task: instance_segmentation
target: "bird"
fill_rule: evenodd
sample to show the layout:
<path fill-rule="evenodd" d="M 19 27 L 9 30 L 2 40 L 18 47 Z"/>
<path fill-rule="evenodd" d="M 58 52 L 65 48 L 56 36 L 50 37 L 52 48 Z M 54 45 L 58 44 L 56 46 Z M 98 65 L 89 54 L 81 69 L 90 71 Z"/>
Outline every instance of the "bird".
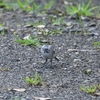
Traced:
<path fill-rule="evenodd" d="M 55 52 L 54 47 L 53 45 L 43 45 L 41 48 L 41 53 L 42 55 L 45 60 L 44 65 L 48 60 L 49 58 L 50 60 L 51 65 L 52 67 L 52 62 L 53 58 L 57 60 L 58 61 L 60 60 L 55 56 Z"/>

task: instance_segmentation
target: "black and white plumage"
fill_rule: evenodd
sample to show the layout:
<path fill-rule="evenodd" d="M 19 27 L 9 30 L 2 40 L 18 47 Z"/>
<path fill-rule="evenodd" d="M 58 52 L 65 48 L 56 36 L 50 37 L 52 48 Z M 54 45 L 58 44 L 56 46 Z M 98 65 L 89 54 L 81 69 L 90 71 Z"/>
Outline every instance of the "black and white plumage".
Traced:
<path fill-rule="evenodd" d="M 41 47 L 41 51 L 43 58 L 44 56 L 45 62 L 46 63 L 48 59 L 50 59 L 51 65 L 52 67 L 52 59 L 55 58 L 58 62 L 59 60 L 60 59 L 56 58 L 54 48 L 52 45 L 44 45 Z"/>

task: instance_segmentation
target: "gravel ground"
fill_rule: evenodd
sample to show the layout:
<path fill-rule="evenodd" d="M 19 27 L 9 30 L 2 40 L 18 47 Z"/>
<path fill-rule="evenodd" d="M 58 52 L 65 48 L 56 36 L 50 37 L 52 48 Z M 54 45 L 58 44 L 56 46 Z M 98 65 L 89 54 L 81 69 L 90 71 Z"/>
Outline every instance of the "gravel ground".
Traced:
<path fill-rule="evenodd" d="M 17 13 L 13 12 L 4 12 L 3 15 L 2 21 L 6 23 L 6 25 L 11 29 L 6 32 L 4 36 L 0 35 L 0 88 L 0 100 L 18 100 L 14 98 L 20 98 L 21 96 L 21 100 L 36 100 L 35 96 L 36 97 L 52 98 L 49 100 L 100 100 L 100 96 L 95 96 L 85 93 L 79 89 L 83 84 L 87 87 L 91 85 L 95 85 L 100 84 L 100 49 L 97 48 L 92 45 L 93 41 L 100 41 L 100 20 L 94 20 L 90 19 L 90 21 L 86 22 L 87 21 L 83 21 L 84 25 L 89 32 L 90 30 L 90 34 L 84 34 L 80 31 L 79 33 L 75 34 L 75 29 L 79 29 L 81 28 L 77 25 L 77 21 L 76 21 L 72 19 L 67 16 L 64 16 L 64 20 L 67 22 L 72 22 L 74 26 L 72 29 L 65 26 L 53 26 L 56 28 L 61 28 L 62 34 L 57 34 L 51 35 L 53 36 L 47 35 L 45 38 L 42 34 L 41 36 L 44 40 L 46 39 L 50 42 L 52 42 L 55 47 L 57 56 L 60 60 L 59 62 L 53 60 L 53 66 L 51 69 L 49 62 L 45 65 L 43 65 L 44 58 L 43 60 L 41 57 L 40 48 L 38 47 L 34 48 L 29 46 L 24 46 L 17 44 L 19 43 L 14 42 L 15 38 L 15 36 L 14 32 L 16 32 L 16 35 L 20 36 L 21 38 L 26 36 L 29 34 L 33 35 L 37 32 L 38 35 L 38 33 L 35 28 L 33 27 L 26 28 L 24 27 L 26 22 L 34 22 L 34 20 L 38 20 L 42 21 L 42 20 L 46 21 L 46 15 L 45 20 L 44 20 L 44 16 L 35 16 L 30 17 L 29 14 L 22 13 L 18 12 Z M 28 76 L 31 77 L 36 73 L 38 73 L 46 84 L 47 85 L 39 86 L 30 86 L 25 82 L 22 79 Z M 23 92 L 19 92 L 11 89 L 19 89 L 22 88 L 27 89 Z M 85 75 L 84 70 L 91 70 L 90 73 L 86 74 Z M 16 28 L 16 24 L 20 24 L 22 26 L 17 26 Z M 3 70 L 4 68 L 8 68 L 8 70 Z M 90 24 L 92 23 L 96 23 L 92 25 L 90 25 Z"/>

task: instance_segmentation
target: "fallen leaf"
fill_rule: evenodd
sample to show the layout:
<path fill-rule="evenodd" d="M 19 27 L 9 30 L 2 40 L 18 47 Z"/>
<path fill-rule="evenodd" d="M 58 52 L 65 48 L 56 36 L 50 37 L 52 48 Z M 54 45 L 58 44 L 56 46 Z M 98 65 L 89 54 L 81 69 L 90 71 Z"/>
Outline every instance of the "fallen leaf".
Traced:
<path fill-rule="evenodd" d="M 10 29 L 11 32 L 14 32 L 16 30 L 14 29 Z"/>
<path fill-rule="evenodd" d="M 88 21 L 92 20 L 88 17 L 81 16 L 81 19 L 88 22 Z"/>
<path fill-rule="evenodd" d="M 48 40 L 40 40 L 40 42 L 44 43 L 48 43 Z"/>
<path fill-rule="evenodd" d="M 32 24 L 28 24 L 23 27 L 28 28 L 33 27 L 33 25 Z"/>
<path fill-rule="evenodd" d="M 29 34 L 22 39 L 29 39 L 30 38 L 30 34 Z"/>
<path fill-rule="evenodd" d="M 89 52 L 97 51 L 99 50 L 94 50 L 82 49 L 83 50 L 77 49 L 68 49 L 68 51 L 78 51 Z"/>
<path fill-rule="evenodd" d="M 42 100 L 51 100 L 51 98 L 47 98 L 39 97 L 34 97 L 35 100 L 39 100 L 37 99 Z"/>
<path fill-rule="evenodd" d="M 100 96 L 100 92 L 96 93 L 93 94 L 96 96 Z"/>
<path fill-rule="evenodd" d="M 23 92 L 27 89 L 21 88 L 17 89 L 15 88 L 13 89 L 8 89 L 9 91 L 14 90 L 12 91 Z"/>
<path fill-rule="evenodd" d="M 89 27 L 95 27 L 96 25 L 96 23 L 94 22 L 92 23 L 91 24 L 90 22 Z"/>
<path fill-rule="evenodd" d="M 37 28 L 44 28 L 46 26 L 44 25 L 38 25 Z"/>
<path fill-rule="evenodd" d="M 67 5 L 72 5 L 72 3 L 70 2 L 64 1 L 64 4 Z"/>
<path fill-rule="evenodd" d="M 21 88 L 17 89 L 12 89 L 19 92 L 23 92 L 27 89 Z"/>

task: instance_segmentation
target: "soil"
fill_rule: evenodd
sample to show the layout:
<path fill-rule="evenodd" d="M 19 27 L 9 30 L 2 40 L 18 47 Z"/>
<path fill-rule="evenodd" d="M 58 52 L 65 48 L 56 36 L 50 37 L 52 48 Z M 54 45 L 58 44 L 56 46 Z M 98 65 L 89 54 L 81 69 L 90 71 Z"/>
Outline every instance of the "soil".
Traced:
<path fill-rule="evenodd" d="M 93 42 L 100 41 L 100 19 L 86 18 L 82 21 L 82 27 L 79 26 L 79 24 L 76 19 L 66 15 L 63 15 L 64 19 L 63 24 L 57 25 L 53 25 L 50 23 L 48 18 L 51 16 L 55 16 L 56 19 L 59 19 L 61 17 L 59 15 L 55 15 L 50 13 L 50 11 L 45 15 L 43 14 L 35 15 L 34 12 L 28 13 L 19 11 L 8 11 L 4 10 L 2 14 L 1 22 L 4 23 L 7 28 L 4 35 L 0 34 L 0 89 L 0 100 L 20 100 L 17 98 L 21 98 L 21 100 L 37 100 L 38 97 L 41 100 L 44 98 L 43 100 L 100 100 L 100 96 L 95 96 L 81 91 L 80 87 L 83 85 L 87 87 L 91 85 L 93 85 L 97 86 L 100 82 L 100 48 L 93 45 Z M 58 62 L 54 60 L 53 61 L 53 67 L 50 66 L 49 61 L 48 62 L 48 63 L 44 65 L 43 63 L 44 59 L 41 58 L 41 54 L 39 46 L 34 47 L 21 45 L 15 42 L 16 37 L 24 38 L 25 37 L 30 34 L 32 36 L 36 35 L 37 36 L 38 36 L 44 41 L 52 43 L 53 46 L 54 44 L 56 54 L 60 61 Z M 23 82 L 23 78 L 28 77 L 33 77 L 35 73 L 38 73 L 41 77 L 44 83 L 43 85 L 39 86 L 29 86 L 24 80 Z M 38 30 L 37 27 L 30 26 L 30 25 L 26 23 L 34 23 L 35 21 L 44 22 L 45 22 L 46 27 L 42 29 L 42 28 Z M 52 35 L 45 35 L 40 31 L 45 29 L 56 30 L 60 29 L 60 30 L 62 34 L 56 34 L 56 32 Z M 21 92 L 14 90 L 15 89 L 19 89 L 19 91 L 22 87 L 26 90 Z M 90 70 L 90 72 L 86 74 L 83 72 L 87 70 Z M 66 24 L 70 23 L 70 25 L 69 26 Z M 100 94 L 100 91 L 96 91 L 99 92 Z"/>

